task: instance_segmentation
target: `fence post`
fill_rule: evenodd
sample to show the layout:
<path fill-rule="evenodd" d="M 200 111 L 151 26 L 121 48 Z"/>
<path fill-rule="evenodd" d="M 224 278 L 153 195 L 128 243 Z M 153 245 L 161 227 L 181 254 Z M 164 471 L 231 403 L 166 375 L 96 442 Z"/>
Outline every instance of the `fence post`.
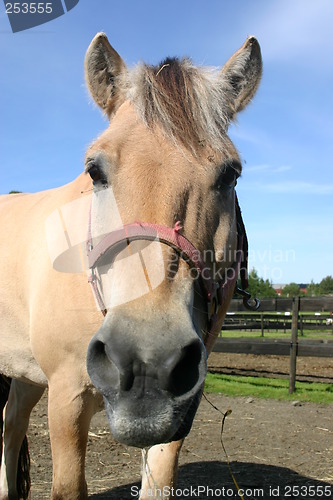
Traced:
<path fill-rule="evenodd" d="M 297 348 L 298 346 L 298 326 L 299 312 L 300 306 L 299 297 L 294 297 L 292 307 L 292 321 L 291 334 L 290 357 L 290 365 L 289 388 L 289 394 L 295 393 L 296 373 Z"/>
<path fill-rule="evenodd" d="M 262 312 L 261 315 L 261 337 L 264 337 L 264 316 Z"/>

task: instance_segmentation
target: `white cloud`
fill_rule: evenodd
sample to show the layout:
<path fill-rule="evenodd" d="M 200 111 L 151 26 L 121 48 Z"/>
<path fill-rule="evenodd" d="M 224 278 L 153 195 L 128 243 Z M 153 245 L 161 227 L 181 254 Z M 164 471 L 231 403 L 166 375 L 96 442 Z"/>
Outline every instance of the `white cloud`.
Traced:
<path fill-rule="evenodd" d="M 322 195 L 329 194 L 333 194 L 333 184 L 317 184 L 309 182 L 302 182 L 295 180 L 297 181 L 288 181 L 284 182 L 267 184 L 265 188 L 271 192 L 282 193 L 289 193 L 312 194 Z"/>
<path fill-rule="evenodd" d="M 283 173 L 287 171 L 291 170 L 292 167 L 287 165 L 283 165 L 276 167 L 274 167 L 268 164 L 257 164 L 259 165 L 255 165 L 245 166 L 245 174 L 250 173 L 248 174 L 257 173 L 261 173 L 274 174 Z"/>
<path fill-rule="evenodd" d="M 311 66 L 324 63 L 327 68 L 333 64 L 329 49 L 332 45 L 331 28 L 333 14 L 333 2 L 329 0 L 321 0 L 317 1 L 309 0 L 280 0 L 276 2 L 268 2 L 269 7 L 264 12 L 257 27 L 257 34 L 262 46 L 265 61 L 274 60 L 292 60 L 299 64 Z"/>
<path fill-rule="evenodd" d="M 275 166 L 265 163 L 261 164 L 245 166 L 243 170 L 243 181 L 240 185 L 240 189 L 246 191 L 252 191 L 270 193 L 313 195 L 328 195 L 333 194 L 333 182 L 321 183 L 317 183 L 289 177 L 295 177 L 295 169 L 289 165 L 281 165 Z"/>
<path fill-rule="evenodd" d="M 255 127 L 252 121 L 250 126 L 242 122 L 242 115 L 236 123 L 231 124 L 228 134 L 231 140 L 235 142 L 236 146 L 241 141 L 257 146 L 261 146 L 263 144 L 270 146 L 274 145 L 274 141 L 272 141 L 271 136 L 261 127 Z"/>
<path fill-rule="evenodd" d="M 333 183 L 325 184 L 318 184 L 304 181 L 292 180 L 288 180 L 281 182 L 264 182 L 261 178 L 260 182 L 247 182 L 242 185 L 242 190 L 257 191 L 255 192 L 262 191 L 266 193 L 301 194 L 304 195 L 306 194 L 313 195 L 329 195 L 333 194 Z"/>

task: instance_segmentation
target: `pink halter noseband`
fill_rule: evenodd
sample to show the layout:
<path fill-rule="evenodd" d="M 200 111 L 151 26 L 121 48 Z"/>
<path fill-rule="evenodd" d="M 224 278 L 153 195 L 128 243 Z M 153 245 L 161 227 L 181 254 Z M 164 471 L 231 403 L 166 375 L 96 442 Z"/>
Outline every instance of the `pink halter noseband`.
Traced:
<path fill-rule="evenodd" d="M 260 304 L 259 299 L 253 299 L 245 290 L 248 286 L 247 269 L 248 245 L 246 233 L 237 197 L 235 202 L 238 236 L 238 242 L 235 261 L 227 271 L 223 279 L 213 280 L 209 268 L 201 257 L 197 248 L 184 236 L 180 234 L 181 226 L 178 221 L 173 228 L 152 223 L 138 222 L 126 225 L 105 235 L 102 240 L 93 247 L 91 228 L 91 219 L 89 223 L 87 246 L 88 261 L 91 274 L 89 279 L 97 302 L 104 316 L 108 313 L 98 285 L 99 278 L 96 272 L 99 262 L 108 251 L 116 255 L 129 243 L 136 240 L 147 240 L 152 241 L 156 240 L 173 248 L 188 264 L 191 268 L 195 268 L 199 277 L 202 290 L 208 305 L 208 343 L 209 335 L 216 325 L 218 309 L 224 304 L 225 297 L 229 296 L 231 288 L 243 296 L 243 302 L 246 309 L 257 310 Z M 242 289 L 236 286 L 237 278 L 240 273 Z M 209 312 L 213 303 L 213 313 Z"/>

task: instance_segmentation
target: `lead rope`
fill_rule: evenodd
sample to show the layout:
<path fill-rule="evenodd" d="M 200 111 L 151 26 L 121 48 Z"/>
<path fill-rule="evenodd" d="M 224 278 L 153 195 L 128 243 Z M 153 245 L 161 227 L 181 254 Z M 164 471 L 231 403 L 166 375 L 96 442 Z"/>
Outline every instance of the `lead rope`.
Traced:
<path fill-rule="evenodd" d="M 235 201 L 236 215 L 238 230 L 238 234 L 242 236 L 243 239 L 242 244 L 242 260 L 240 268 L 240 274 L 241 288 L 236 284 L 234 294 L 242 295 L 243 304 L 245 308 L 251 311 L 256 311 L 260 306 L 260 300 L 255 297 L 251 297 L 250 293 L 246 291 L 249 285 L 248 280 L 248 241 L 245 227 L 240 206 L 238 200 L 237 194 L 235 192 Z"/>
<path fill-rule="evenodd" d="M 208 403 L 217 411 L 222 415 L 221 427 L 220 440 L 222 448 L 224 452 L 226 458 L 226 462 L 228 467 L 229 473 L 232 479 L 237 490 L 238 495 L 241 500 L 244 500 L 244 497 L 241 495 L 239 486 L 234 475 L 231 467 L 229 458 L 225 447 L 223 441 L 223 436 L 224 424 L 227 416 L 228 416 L 232 413 L 232 409 L 229 409 L 224 413 L 209 400 L 205 394 L 203 392 L 203 396 Z"/>

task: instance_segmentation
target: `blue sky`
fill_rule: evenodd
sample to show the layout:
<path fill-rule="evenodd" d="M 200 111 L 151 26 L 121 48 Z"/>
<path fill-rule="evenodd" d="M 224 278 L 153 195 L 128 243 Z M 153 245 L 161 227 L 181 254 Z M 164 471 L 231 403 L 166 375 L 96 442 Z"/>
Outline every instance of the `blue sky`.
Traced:
<path fill-rule="evenodd" d="M 250 241 L 250 267 L 255 267 L 261 276 L 277 283 L 320 281 L 324 276 L 333 275 L 333 232 L 332 228 L 333 202 L 333 91 L 333 39 L 332 35 L 333 5 L 332 0 L 228 0 L 171 0 L 167 1 L 157 0 L 80 0 L 79 4 L 67 14 L 47 24 L 13 35 L 2 2 L 0 6 L 0 144 L 1 160 L 0 193 L 8 193 L 11 189 L 33 192 L 59 186 L 72 180 L 82 171 L 85 148 L 108 124 L 90 99 L 84 85 L 83 58 L 92 37 L 99 31 L 105 31 L 111 43 L 130 66 L 141 60 L 156 64 L 167 55 L 188 55 L 198 64 L 221 66 L 239 47 L 250 33 L 257 36 L 261 45 L 264 64 L 264 73 L 260 89 L 253 102 L 238 118 L 238 123 L 230 128 L 230 135 L 244 160 L 244 173 L 238 184 L 238 193 Z"/>

